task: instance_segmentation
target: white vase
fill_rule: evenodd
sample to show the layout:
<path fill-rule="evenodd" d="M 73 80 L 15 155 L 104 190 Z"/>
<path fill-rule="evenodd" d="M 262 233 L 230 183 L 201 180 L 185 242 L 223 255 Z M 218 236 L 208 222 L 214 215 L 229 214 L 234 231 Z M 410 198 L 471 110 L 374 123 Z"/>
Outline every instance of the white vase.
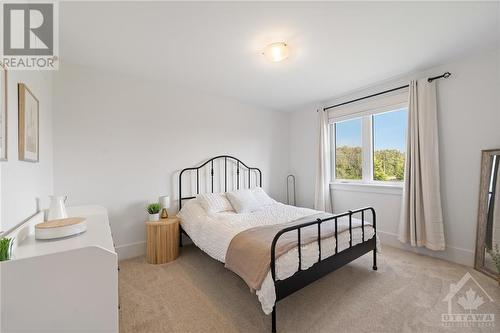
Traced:
<path fill-rule="evenodd" d="M 161 214 L 157 213 L 155 214 L 149 214 L 149 221 L 159 221 L 159 215 Z"/>
<path fill-rule="evenodd" d="M 63 219 L 68 217 L 65 206 L 65 202 L 67 198 L 67 196 L 49 196 L 51 200 L 47 218 L 48 220 Z"/>

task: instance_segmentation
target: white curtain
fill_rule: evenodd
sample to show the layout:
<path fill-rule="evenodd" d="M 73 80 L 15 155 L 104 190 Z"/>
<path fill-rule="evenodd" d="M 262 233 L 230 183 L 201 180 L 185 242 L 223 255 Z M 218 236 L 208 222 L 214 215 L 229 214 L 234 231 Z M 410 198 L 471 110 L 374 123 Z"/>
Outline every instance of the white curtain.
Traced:
<path fill-rule="evenodd" d="M 317 210 L 330 212 L 332 211 L 329 185 L 330 179 L 330 142 L 328 126 L 328 113 L 321 109 L 317 111 L 319 122 L 319 134 L 318 157 L 315 190 L 315 197 L 314 208 Z"/>
<path fill-rule="evenodd" d="M 426 78 L 416 81 L 411 81 L 409 87 L 408 132 L 405 171 L 405 181 L 403 194 L 402 213 L 399 229 L 399 241 L 409 243 L 413 246 L 424 246 L 432 250 L 445 250 L 445 244 L 441 202 L 440 186 L 438 142 L 438 132 L 436 90 L 435 82 L 428 83 Z"/>

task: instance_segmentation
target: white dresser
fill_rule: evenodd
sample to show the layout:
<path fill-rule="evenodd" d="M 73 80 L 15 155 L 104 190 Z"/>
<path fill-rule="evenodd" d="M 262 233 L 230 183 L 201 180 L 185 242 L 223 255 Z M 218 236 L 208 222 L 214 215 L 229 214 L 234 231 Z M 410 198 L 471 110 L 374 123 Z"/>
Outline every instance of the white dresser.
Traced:
<path fill-rule="evenodd" d="M 13 260 L 0 263 L 1 289 L 1 307 L 0 332 L 86 332 L 90 333 L 105 332 L 118 332 L 118 262 L 113 242 L 106 208 L 96 206 L 68 207 L 68 216 L 73 217 L 85 217 L 87 221 L 87 231 L 79 235 L 58 240 L 39 241 L 34 239 L 34 225 L 43 221 L 43 213 L 38 214 L 14 233 L 16 242 Z"/>

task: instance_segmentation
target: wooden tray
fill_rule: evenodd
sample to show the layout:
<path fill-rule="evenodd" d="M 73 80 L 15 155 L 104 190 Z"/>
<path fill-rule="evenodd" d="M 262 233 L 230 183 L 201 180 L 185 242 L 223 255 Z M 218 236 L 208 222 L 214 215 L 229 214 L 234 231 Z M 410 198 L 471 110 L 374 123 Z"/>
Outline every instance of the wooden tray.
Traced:
<path fill-rule="evenodd" d="M 87 228 L 86 218 L 76 217 L 59 219 L 49 221 L 35 225 L 35 239 L 50 239 L 66 237 L 84 232 Z"/>

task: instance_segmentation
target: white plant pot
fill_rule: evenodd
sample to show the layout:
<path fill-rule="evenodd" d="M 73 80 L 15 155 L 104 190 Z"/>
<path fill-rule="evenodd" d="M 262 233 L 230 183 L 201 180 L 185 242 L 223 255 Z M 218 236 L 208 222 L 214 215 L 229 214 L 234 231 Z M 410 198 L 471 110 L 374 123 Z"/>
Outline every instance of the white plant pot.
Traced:
<path fill-rule="evenodd" d="M 159 218 L 160 214 L 158 213 L 154 214 L 149 214 L 149 221 L 159 221 Z"/>

